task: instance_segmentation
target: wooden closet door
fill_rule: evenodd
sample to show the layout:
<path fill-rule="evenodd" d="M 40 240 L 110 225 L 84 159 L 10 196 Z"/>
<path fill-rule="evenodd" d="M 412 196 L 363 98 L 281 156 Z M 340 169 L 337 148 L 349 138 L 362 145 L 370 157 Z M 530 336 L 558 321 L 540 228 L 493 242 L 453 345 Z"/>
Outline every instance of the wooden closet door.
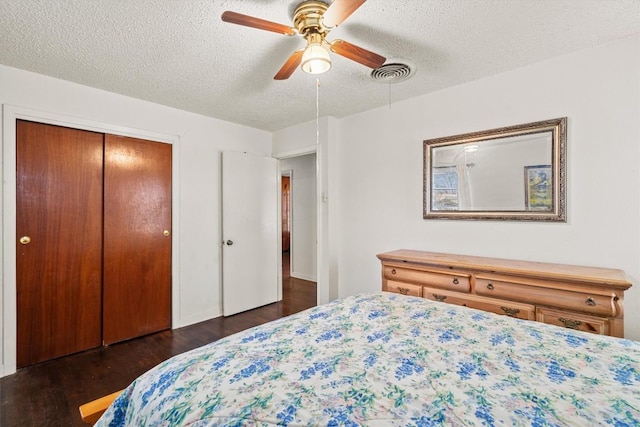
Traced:
<path fill-rule="evenodd" d="M 171 328 L 171 145 L 121 136 L 105 135 L 105 165 L 104 218 L 103 343 L 108 344 Z"/>
<path fill-rule="evenodd" d="M 103 134 L 18 120 L 16 144 L 17 168 L 17 224 L 16 260 L 17 288 L 17 366 L 21 367 L 99 346 L 101 341 L 102 223 L 102 194 Z"/>

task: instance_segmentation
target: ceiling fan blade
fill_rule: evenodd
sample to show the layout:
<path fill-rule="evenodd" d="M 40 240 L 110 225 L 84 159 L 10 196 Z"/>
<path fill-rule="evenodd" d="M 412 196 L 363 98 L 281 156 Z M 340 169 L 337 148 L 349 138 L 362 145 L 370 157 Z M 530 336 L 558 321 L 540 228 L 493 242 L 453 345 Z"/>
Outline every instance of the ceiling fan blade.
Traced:
<path fill-rule="evenodd" d="M 322 19 L 322 24 L 329 29 L 339 25 L 367 0 L 335 0 L 324 13 Z"/>
<path fill-rule="evenodd" d="M 230 11 L 225 11 L 222 15 L 222 21 L 227 22 L 273 32 L 286 35 L 294 35 L 298 33 L 294 28 L 281 24 L 276 23 L 258 18 Z"/>
<path fill-rule="evenodd" d="M 274 80 L 283 80 L 288 79 L 300 64 L 304 50 L 305 49 L 301 49 L 294 52 L 288 59 L 278 72 L 274 77 Z"/>
<path fill-rule="evenodd" d="M 386 58 L 377 54 L 343 40 L 336 40 L 330 43 L 332 51 L 346 58 L 354 61 L 371 68 L 377 68 L 383 65 L 386 60 Z"/>

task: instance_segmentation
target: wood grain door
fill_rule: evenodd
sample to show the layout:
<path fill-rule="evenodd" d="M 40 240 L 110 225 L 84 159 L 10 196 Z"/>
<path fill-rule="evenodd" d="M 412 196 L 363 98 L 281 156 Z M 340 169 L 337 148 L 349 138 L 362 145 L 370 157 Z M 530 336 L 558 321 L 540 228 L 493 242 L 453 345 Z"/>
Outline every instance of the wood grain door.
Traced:
<path fill-rule="evenodd" d="M 104 243 L 103 312 L 103 343 L 108 344 L 170 328 L 171 322 L 171 172 L 172 163 L 171 145 L 127 137 L 105 135 Z"/>
<path fill-rule="evenodd" d="M 19 120 L 17 124 L 16 152 L 17 160 L 17 222 L 16 226 L 17 236 L 17 366 L 21 367 L 99 346 L 101 339 L 102 226 L 102 196 L 103 134 Z"/>

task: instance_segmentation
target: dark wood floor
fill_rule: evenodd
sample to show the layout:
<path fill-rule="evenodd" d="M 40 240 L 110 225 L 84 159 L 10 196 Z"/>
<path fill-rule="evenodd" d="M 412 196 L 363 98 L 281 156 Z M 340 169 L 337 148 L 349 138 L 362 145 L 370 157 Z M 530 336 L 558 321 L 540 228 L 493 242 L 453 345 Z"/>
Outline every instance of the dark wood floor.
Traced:
<path fill-rule="evenodd" d="M 0 379 L 0 426 L 83 426 L 78 411 L 79 405 L 125 387 L 135 378 L 159 363 L 173 356 L 240 331 L 316 306 L 316 283 L 293 278 L 288 275 L 288 257 L 283 257 L 283 301 L 225 318 L 221 317 L 179 329 L 157 333 L 104 348 L 96 349 L 21 369 L 16 374 Z"/>

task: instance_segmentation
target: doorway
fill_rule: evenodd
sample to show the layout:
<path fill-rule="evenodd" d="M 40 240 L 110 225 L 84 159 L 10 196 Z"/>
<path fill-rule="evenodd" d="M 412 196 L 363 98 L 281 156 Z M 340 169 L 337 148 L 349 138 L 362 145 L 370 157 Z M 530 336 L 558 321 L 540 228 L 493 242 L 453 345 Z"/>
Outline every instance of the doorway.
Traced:
<path fill-rule="evenodd" d="M 283 299 L 293 298 L 313 292 L 317 295 L 317 193 L 316 153 L 310 153 L 280 160 L 282 205 L 281 210 Z"/>

